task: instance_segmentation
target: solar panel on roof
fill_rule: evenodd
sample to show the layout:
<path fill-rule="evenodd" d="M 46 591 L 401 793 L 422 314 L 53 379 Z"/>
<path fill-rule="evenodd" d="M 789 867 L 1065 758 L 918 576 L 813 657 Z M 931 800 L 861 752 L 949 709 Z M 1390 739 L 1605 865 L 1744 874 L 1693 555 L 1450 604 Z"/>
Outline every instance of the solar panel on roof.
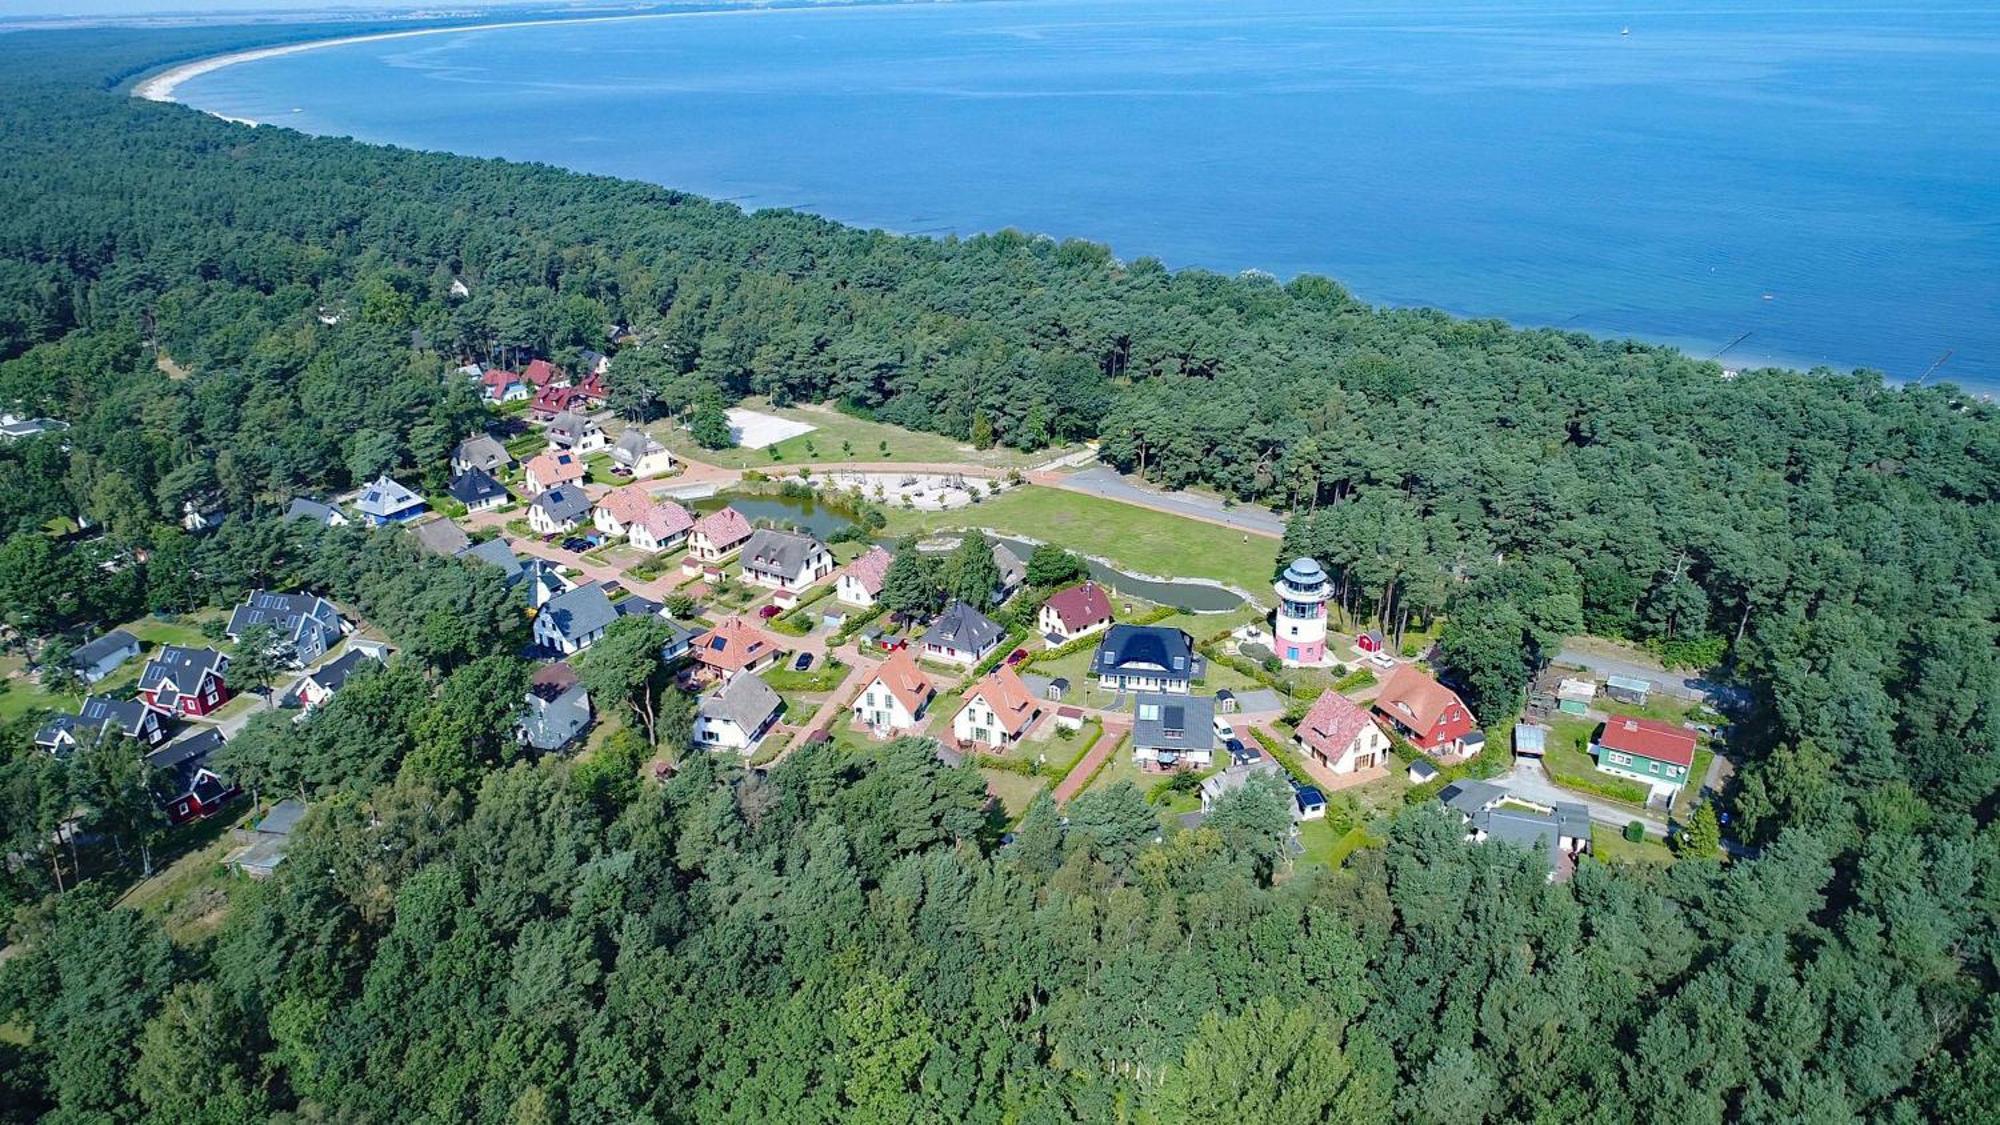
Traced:
<path fill-rule="evenodd" d="M 1179 729 L 1185 727 L 1185 707 L 1171 705 L 1165 708 L 1164 717 L 1165 725 L 1171 728 Z"/>

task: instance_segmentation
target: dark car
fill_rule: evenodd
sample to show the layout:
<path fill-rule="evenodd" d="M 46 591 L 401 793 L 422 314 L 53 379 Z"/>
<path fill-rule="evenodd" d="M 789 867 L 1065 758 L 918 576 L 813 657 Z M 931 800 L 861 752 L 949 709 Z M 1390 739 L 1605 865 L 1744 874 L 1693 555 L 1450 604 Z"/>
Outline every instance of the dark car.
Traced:
<path fill-rule="evenodd" d="M 1017 648 L 1010 653 L 1006 658 L 1005 663 L 1011 667 L 1019 664 L 1027 658 L 1028 654 L 1027 650 L 1023 648 Z"/>
<path fill-rule="evenodd" d="M 802 672 L 808 670 L 812 665 L 814 658 L 812 653 L 808 652 L 800 652 L 797 656 L 794 662 L 794 670 Z"/>
<path fill-rule="evenodd" d="M 574 552 L 582 552 L 589 549 L 588 541 L 578 537 L 571 537 L 563 540 L 562 545 L 564 549 Z"/>

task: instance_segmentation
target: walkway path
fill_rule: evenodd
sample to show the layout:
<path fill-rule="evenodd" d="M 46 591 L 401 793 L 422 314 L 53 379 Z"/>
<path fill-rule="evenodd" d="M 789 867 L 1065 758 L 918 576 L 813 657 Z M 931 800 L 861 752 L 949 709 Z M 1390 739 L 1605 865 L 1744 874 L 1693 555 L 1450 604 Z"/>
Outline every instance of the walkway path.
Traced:
<path fill-rule="evenodd" d="M 1584 806 L 1593 822 L 1621 829 L 1633 821 L 1640 821 L 1653 836 L 1664 839 L 1668 828 L 1667 823 L 1651 813 L 1597 799 L 1587 794 L 1559 787 L 1550 779 L 1539 760 L 1521 757 L 1510 772 L 1494 777 L 1491 781 L 1528 800 L 1541 804 L 1561 802 Z"/>
<path fill-rule="evenodd" d="M 1034 483 L 1094 496 L 1219 525 L 1267 538 L 1282 538 L 1285 527 L 1285 519 L 1269 509 L 1253 504 L 1225 505 L 1221 499 L 1191 492 L 1157 490 L 1105 466 L 1097 466 L 1070 474 L 1054 473 L 1038 470 L 1027 475 Z"/>
<path fill-rule="evenodd" d="M 1104 726 L 1097 741 L 1083 758 L 1079 760 L 1052 793 L 1053 800 L 1059 805 L 1065 805 L 1087 787 L 1111 753 L 1120 748 L 1124 736 L 1131 731 L 1130 717 L 1099 711 L 1097 715 Z"/>

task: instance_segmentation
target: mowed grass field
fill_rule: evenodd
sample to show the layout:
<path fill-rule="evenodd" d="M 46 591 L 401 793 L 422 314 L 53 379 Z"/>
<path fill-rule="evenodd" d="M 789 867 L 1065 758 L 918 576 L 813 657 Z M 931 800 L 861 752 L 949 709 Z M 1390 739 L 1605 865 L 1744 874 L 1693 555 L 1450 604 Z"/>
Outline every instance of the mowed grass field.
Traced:
<path fill-rule="evenodd" d="M 1043 463 L 1061 454 L 1063 450 L 1045 450 L 1030 454 L 1004 448 L 981 450 L 944 435 L 919 432 L 851 416 L 825 405 L 775 407 L 767 399 L 755 397 L 742 400 L 739 407 L 815 426 L 812 432 L 786 439 L 763 449 L 706 450 L 672 419 L 649 425 L 648 430 L 678 456 L 735 469 L 755 469 L 781 465 L 860 462 L 955 463 L 1005 469 Z"/>
<path fill-rule="evenodd" d="M 979 527 L 1002 535 L 1018 535 L 1108 560 L 1126 569 L 1152 576 L 1203 578 L 1222 582 L 1252 593 L 1268 593 L 1278 542 L 1197 520 L 1060 489 L 1031 485 L 1006 491 L 971 507 L 949 512 L 891 511 L 889 531 L 895 534 Z"/>

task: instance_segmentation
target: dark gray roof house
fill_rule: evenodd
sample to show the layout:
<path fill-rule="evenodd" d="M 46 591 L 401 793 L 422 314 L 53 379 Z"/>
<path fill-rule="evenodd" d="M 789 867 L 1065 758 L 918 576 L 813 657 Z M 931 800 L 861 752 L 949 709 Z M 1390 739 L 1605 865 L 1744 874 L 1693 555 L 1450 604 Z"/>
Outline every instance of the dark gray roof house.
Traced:
<path fill-rule="evenodd" d="M 469 509 L 478 510 L 484 506 L 505 502 L 509 497 L 508 490 L 502 485 L 486 470 L 475 468 L 459 472 L 454 475 L 448 487 L 448 495 Z"/>
<path fill-rule="evenodd" d="M 339 691 L 357 670 L 370 660 L 379 661 L 379 657 L 357 648 L 351 648 L 338 658 L 303 676 L 290 687 L 280 699 L 280 705 L 288 707 L 316 706 Z"/>
<path fill-rule="evenodd" d="M 410 529 L 420 545 L 432 553 L 441 556 L 453 556 L 470 546 L 470 538 L 457 524 L 448 519 L 438 518 L 414 526 Z"/>
<path fill-rule="evenodd" d="M 589 497 L 581 487 L 570 485 L 559 485 L 539 493 L 532 502 L 534 506 L 540 508 L 556 526 L 576 523 L 589 518 L 592 506 Z"/>
<path fill-rule="evenodd" d="M 1101 677 L 1126 678 L 1176 685 L 1174 690 L 1184 690 L 1190 681 L 1205 678 L 1204 664 L 1188 634 L 1176 628 L 1114 624 L 1104 633 L 1093 656 L 1092 673 Z"/>
<path fill-rule="evenodd" d="M 470 546 L 458 553 L 459 557 L 474 560 L 492 565 L 502 570 L 509 585 L 518 580 L 522 572 L 522 564 L 505 539 L 497 537 Z"/>
<path fill-rule="evenodd" d="M 138 699 L 116 699 L 106 696 L 89 696 L 83 702 L 77 715 L 59 715 L 37 732 L 35 744 L 57 755 L 65 755 L 83 742 L 114 733 L 137 739 L 149 745 L 156 745 L 164 738 L 166 731 L 159 713 Z"/>
<path fill-rule="evenodd" d="M 1497 840 L 1542 854 L 1548 864 L 1552 876 L 1561 870 L 1566 857 L 1587 847 L 1591 829 L 1588 810 L 1580 804 L 1561 802 L 1545 804 L 1516 797 L 1497 784 L 1473 780 L 1454 781 L 1439 792 L 1439 801 L 1465 818 L 1470 836 L 1478 841 Z"/>
<path fill-rule="evenodd" d="M 536 638 L 568 652 L 596 641 L 618 616 L 602 587 L 596 583 L 589 583 L 569 590 L 553 598 L 544 605 L 535 622 Z"/>
<path fill-rule="evenodd" d="M 1002 627 L 962 601 L 952 601 L 923 634 L 921 642 L 926 652 L 947 650 L 977 656 L 990 650 L 1005 635 Z"/>
<path fill-rule="evenodd" d="M 776 692 L 755 675 L 740 675 L 733 678 L 719 691 L 701 698 L 698 705 L 698 719 L 704 723 L 733 722 L 748 739 L 754 740 L 782 708 L 782 700 Z"/>
<path fill-rule="evenodd" d="M 119 628 L 74 649 L 68 659 L 68 665 L 87 683 L 96 683 L 127 661 L 138 655 L 141 646 L 139 640 L 129 632 Z"/>
<path fill-rule="evenodd" d="M 816 557 L 827 553 L 827 547 L 815 537 L 770 529 L 759 529 L 752 534 L 744 546 L 740 557 L 744 571 L 782 584 L 796 582 L 810 577 L 809 564 Z"/>
<path fill-rule="evenodd" d="M 1174 754 L 1212 752 L 1216 742 L 1213 698 L 1203 696 L 1143 693 L 1135 696 L 1132 742 L 1135 750 L 1151 750 Z"/>
<path fill-rule="evenodd" d="M 225 633 L 232 639 L 239 639 L 245 631 L 259 625 L 270 625 L 291 648 L 294 661 L 301 664 L 315 662 L 336 644 L 347 628 L 333 604 L 325 598 L 303 593 L 287 594 L 256 590 L 233 612 Z"/>
<path fill-rule="evenodd" d="M 217 649 L 168 645 L 162 647 L 144 667 L 137 684 L 137 691 L 152 694 L 154 706 L 171 711 L 180 710 L 184 698 L 191 704 L 204 698 L 211 686 L 221 688 L 229 659 Z"/>
<path fill-rule="evenodd" d="M 588 730 L 592 717 L 591 705 L 586 688 L 580 683 L 572 683 L 560 690 L 543 693 L 531 692 L 527 697 L 527 709 L 521 721 L 520 736 L 522 741 L 533 748 L 546 752 L 558 751 Z"/>
<path fill-rule="evenodd" d="M 349 523 L 347 517 L 328 504 L 305 497 L 294 497 L 282 519 L 286 522 L 303 520 L 316 523 L 326 527 L 343 526 Z"/>
<path fill-rule="evenodd" d="M 463 440 L 452 453 L 452 467 L 461 472 L 474 470 L 489 474 L 501 472 L 513 461 L 503 444 L 488 433 L 481 433 Z"/>

